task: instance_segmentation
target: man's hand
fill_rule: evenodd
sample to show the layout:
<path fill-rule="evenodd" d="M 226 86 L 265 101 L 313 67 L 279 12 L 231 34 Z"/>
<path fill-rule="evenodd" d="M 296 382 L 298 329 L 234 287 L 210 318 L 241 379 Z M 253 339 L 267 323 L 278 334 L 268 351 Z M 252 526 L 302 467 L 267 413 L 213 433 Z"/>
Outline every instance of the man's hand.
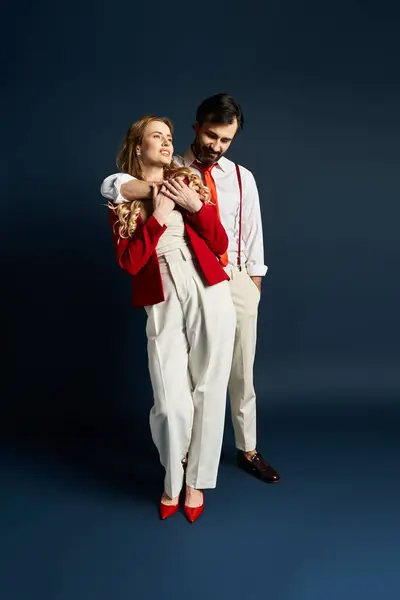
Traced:
<path fill-rule="evenodd" d="M 177 204 L 189 212 L 193 214 L 199 211 L 202 207 L 202 202 L 197 192 L 184 183 L 182 177 L 165 181 L 161 191 Z"/>
<path fill-rule="evenodd" d="M 261 294 L 261 290 L 262 278 L 261 276 L 252 276 L 251 278 L 253 282 L 256 286 Z"/>
<path fill-rule="evenodd" d="M 155 185 L 153 188 L 153 204 L 154 210 L 153 214 L 157 220 L 161 225 L 165 225 L 168 217 L 175 208 L 175 202 L 169 198 L 161 191 L 163 187 L 159 192 L 157 187 Z"/>

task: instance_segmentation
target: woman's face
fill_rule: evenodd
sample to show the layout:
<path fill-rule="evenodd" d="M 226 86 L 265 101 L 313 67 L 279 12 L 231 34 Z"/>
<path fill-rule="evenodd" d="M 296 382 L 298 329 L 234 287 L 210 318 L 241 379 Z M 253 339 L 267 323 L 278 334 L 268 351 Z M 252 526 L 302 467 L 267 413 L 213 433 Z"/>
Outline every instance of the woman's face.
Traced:
<path fill-rule="evenodd" d="M 141 145 L 136 148 L 143 164 L 147 166 L 166 166 L 170 164 L 172 159 L 173 151 L 172 135 L 168 126 L 161 121 L 152 121 L 146 125 Z"/>

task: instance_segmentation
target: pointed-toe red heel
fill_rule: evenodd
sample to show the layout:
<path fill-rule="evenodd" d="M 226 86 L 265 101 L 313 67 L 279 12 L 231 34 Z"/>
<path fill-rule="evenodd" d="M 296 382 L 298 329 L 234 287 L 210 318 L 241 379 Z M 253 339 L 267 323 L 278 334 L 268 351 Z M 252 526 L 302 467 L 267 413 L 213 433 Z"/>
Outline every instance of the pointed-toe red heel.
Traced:
<path fill-rule="evenodd" d="M 179 502 L 175 505 L 167 505 L 161 502 L 160 503 L 160 508 L 159 506 L 161 520 L 164 520 L 168 518 L 177 512 L 179 507 Z"/>
<path fill-rule="evenodd" d="M 184 512 L 189 522 L 192 523 L 196 520 L 197 520 L 203 511 L 204 507 L 204 499 L 202 504 L 203 505 L 201 505 L 197 507 L 190 507 L 185 504 L 184 507 Z"/>
<path fill-rule="evenodd" d="M 193 523 L 201 514 L 203 512 L 204 504 L 198 507 L 189 507 L 185 505 L 184 507 L 184 511 L 187 518 L 190 523 Z"/>

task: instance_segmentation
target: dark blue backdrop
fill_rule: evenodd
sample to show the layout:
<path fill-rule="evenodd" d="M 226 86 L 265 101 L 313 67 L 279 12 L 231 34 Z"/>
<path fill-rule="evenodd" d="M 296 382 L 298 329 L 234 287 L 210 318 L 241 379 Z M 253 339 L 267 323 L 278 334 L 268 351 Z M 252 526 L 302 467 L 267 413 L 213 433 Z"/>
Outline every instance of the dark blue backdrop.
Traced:
<path fill-rule="evenodd" d="M 86 1 L 81 5 L 44 2 L 9 6 L 1 29 L 6 59 L 3 78 L 3 132 L 1 248 L 3 370 L 2 383 L 2 431 L 9 439 L 40 442 L 73 463 L 103 470 L 108 448 L 118 449 L 130 467 L 152 452 L 147 420 L 151 397 L 146 367 L 144 315 L 130 309 L 130 281 L 115 264 L 106 212 L 99 189 L 103 177 L 115 170 L 115 155 L 127 125 L 146 112 L 169 116 L 176 125 L 175 147 L 180 151 L 191 141 L 195 108 L 204 97 L 225 90 L 242 103 L 246 119 L 245 131 L 235 140 L 229 155 L 254 172 L 260 190 L 269 272 L 265 280 L 260 311 L 256 382 L 259 395 L 260 443 L 285 477 L 300 484 L 313 459 L 322 452 L 324 435 L 332 432 L 331 465 L 336 483 L 351 453 L 348 447 L 335 456 L 343 430 L 350 432 L 360 462 L 347 470 L 362 469 L 373 450 L 380 460 L 364 476 L 373 478 L 387 463 L 384 440 L 398 438 L 400 376 L 399 361 L 399 137 L 400 133 L 399 10 L 395 3 L 348 0 L 323 3 L 312 0 L 183 5 Z M 323 580 L 320 587 L 284 587 L 273 598 L 331 598 Z M 207 583 L 213 589 L 248 590 L 247 574 L 236 589 L 217 569 Z M 265 489 L 254 484 L 239 505 L 260 501 Z M 73 598 L 82 588 L 77 578 L 66 593 L 59 590 L 48 598 Z M 124 598 L 138 589 L 134 584 L 117 593 L 110 575 L 108 596 Z M 290 537 L 283 543 L 278 570 L 287 575 L 284 556 L 293 543 Z M 282 515 L 282 523 L 299 507 L 281 498 Z M 260 539 L 254 554 L 261 564 L 266 549 Z M 362 452 L 355 431 L 369 431 Z M 234 493 L 229 482 L 234 470 L 226 480 L 221 500 Z M 298 459 L 299 446 L 315 435 L 316 439 Z M 159 474 L 149 496 L 158 498 L 160 478 Z M 371 589 L 360 566 L 364 595 Z M 349 598 L 339 586 L 332 598 Z M 227 428 L 226 447 L 232 448 L 231 429 Z M 260 531 L 256 520 L 250 527 L 253 536 Z M 28 598 L 20 589 L 8 597 Z M 278 525 L 274 535 L 278 540 L 283 530 Z M 372 443 L 374 426 L 380 442 Z M 71 450 L 71 438 L 82 444 Z M 270 587 L 256 589 L 264 597 Z M 327 456 L 319 466 L 326 473 Z M 95 459 L 87 442 L 96 446 Z M 303 490 L 310 504 L 313 493 Z M 239 561 L 241 537 L 236 546 Z"/>

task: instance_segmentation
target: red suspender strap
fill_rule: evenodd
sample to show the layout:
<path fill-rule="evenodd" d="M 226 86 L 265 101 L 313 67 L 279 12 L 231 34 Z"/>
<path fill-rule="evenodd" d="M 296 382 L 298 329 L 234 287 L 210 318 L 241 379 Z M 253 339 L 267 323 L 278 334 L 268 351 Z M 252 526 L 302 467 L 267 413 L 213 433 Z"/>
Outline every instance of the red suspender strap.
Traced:
<path fill-rule="evenodd" d="M 242 226 L 242 209 L 243 199 L 242 180 L 239 165 L 235 164 L 240 193 L 239 219 L 239 233 L 238 246 L 237 265 L 240 271 L 241 269 L 241 248 Z"/>

